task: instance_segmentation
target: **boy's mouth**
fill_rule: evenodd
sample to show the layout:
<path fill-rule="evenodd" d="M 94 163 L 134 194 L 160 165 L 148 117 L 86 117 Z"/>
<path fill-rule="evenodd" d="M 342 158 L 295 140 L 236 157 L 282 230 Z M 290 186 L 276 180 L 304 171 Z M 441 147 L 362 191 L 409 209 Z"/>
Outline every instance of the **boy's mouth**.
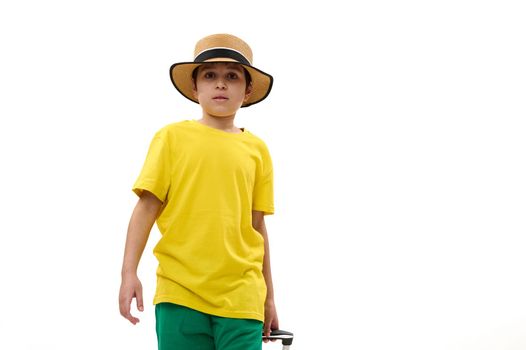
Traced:
<path fill-rule="evenodd" d="M 222 101 L 227 100 L 229 99 L 225 96 L 219 95 L 212 98 L 215 100 Z"/>

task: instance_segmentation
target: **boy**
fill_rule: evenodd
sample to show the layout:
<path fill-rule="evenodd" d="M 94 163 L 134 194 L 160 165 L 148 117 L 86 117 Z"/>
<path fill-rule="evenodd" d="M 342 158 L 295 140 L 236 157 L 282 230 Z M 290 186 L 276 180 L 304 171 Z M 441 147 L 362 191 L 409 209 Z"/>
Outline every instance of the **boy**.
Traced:
<path fill-rule="evenodd" d="M 270 334 L 270 329 L 278 329 L 278 319 L 274 302 L 268 241 L 264 215 L 273 213 L 273 171 L 270 155 L 264 142 L 248 131 L 234 126 L 234 119 L 238 109 L 260 102 L 270 93 L 273 80 L 270 75 L 252 67 L 252 52 L 247 44 L 235 36 L 224 34 L 217 34 L 203 38 L 196 44 L 194 61 L 173 64 L 170 70 L 172 82 L 178 91 L 189 99 L 200 104 L 202 111 L 202 119 L 184 121 L 171 124 L 158 131 L 152 140 L 144 166 L 133 188 L 139 199 L 131 217 L 126 240 L 119 301 L 121 315 L 134 324 L 140 321 L 130 313 L 131 300 L 135 297 L 138 310 L 143 311 L 142 287 L 137 275 L 137 267 L 153 224 L 156 220 L 162 237 L 153 251 L 159 262 L 155 297 L 157 338 L 160 350 L 183 349 L 249 350 L 261 349 L 261 333 Z"/>

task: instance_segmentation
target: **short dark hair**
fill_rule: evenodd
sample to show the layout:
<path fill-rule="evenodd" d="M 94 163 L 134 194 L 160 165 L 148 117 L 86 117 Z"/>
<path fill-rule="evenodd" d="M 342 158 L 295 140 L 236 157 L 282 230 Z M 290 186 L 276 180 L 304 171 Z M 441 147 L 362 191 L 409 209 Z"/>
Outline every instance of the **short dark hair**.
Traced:
<path fill-rule="evenodd" d="M 252 80 L 251 76 L 247 69 L 245 68 L 241 65 L 241 66 L 243 70 L 246 82 L 246 87 L 247 89 L 252 81 Z M 192 78 L 194 82 L 196 81 L 197 77 L 198 69 L 203 65 L 201 65 L 197 67 L 192 71 Z"/>

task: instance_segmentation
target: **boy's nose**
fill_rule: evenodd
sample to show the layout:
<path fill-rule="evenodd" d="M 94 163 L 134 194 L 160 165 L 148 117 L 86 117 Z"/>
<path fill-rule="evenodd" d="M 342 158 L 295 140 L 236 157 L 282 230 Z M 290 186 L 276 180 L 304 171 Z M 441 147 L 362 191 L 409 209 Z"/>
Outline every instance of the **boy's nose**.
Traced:
<path fill-rule="evenodd" d="M 217 82 L 216 87 L 221 89 L 225 89 L 226 87 L 226 85 L 222 79 L 218 79 Z"/>

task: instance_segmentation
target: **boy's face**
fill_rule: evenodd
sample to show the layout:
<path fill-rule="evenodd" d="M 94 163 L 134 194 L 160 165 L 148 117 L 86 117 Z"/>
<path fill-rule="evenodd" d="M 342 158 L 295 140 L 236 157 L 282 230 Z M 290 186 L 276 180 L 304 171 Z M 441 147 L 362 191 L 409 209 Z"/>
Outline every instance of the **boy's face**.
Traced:
<path fill-rule="evenodd" d="M 244 70 L 240 64 L 234 63 L 207 63 L 202 65 L 198 68 L 194 84 L 194 96 L 202 107 L 204 112 L 211 116 L 220 117 L 229 117 L 234 116 L 237 111 L 245 101 L 249 98 L 251 90 L 251 85 L 247 86 Z"/>

